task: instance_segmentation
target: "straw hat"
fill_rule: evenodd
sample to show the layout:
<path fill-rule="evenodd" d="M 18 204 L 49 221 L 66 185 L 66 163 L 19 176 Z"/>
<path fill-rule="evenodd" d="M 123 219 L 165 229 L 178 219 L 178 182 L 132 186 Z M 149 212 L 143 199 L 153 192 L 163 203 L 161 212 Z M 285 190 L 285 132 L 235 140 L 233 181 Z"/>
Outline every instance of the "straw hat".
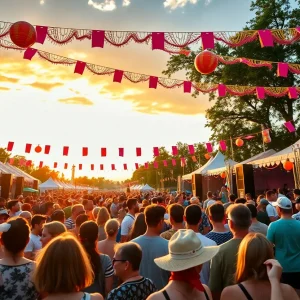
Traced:
<path fill-rule="evenodd" d="M 158 258 L 154 259 L 155 262 L 161 269 L 174 272 L 186 270 L 191 268 L 202 264 L 210 260 L 217 254 L 219 250 L 218 246 L 207 247 L 203 247 L 201 242 L 194 231 L 190 230 L 180 229 L 173 235 L 169 242 L 169 254 L 165 256 Z"/>

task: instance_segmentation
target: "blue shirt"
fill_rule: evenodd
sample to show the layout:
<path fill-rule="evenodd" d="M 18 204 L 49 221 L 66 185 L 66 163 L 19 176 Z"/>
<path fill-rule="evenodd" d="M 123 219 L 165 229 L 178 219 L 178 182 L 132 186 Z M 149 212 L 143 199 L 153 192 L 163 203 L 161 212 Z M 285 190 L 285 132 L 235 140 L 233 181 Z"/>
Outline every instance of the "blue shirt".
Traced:
<path fill-rule="evenodd" d="M 218 246 L 228 241 L 233 238 L 233 234 L 230 231 L 226 232 L 216 232 L 212 231 L 205 235 L 205 236 L 210 239 L 216 242 Z"/>
<path fill-rule="evenodd" d="M 275 257 L 283 267 L 283 272 L 300 272 L 300 222 L 293 219 L 281 219 L 271 223 L 268 228 L 267 237 L 275 246 Z"/>

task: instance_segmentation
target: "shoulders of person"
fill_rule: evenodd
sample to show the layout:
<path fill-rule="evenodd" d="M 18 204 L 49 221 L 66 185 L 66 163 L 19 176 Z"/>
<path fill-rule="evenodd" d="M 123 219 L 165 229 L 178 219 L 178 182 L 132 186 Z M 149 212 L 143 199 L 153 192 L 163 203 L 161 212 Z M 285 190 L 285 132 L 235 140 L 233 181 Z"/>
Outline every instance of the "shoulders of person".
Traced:
<path fill-rule="evenodd" d="M 288 285 L 289 284 L 280 283 L 283 293 L 284 296 L 285 294 L 285 299 L 297 299 L 297 294 L 295 290 L 292 286 Z"/>
<path fill-rule="evenodd" d="M 90 294 L 90 299 L 93 300 L 103 300 L 104 299 L 102 295 L 98 293 L 94 293 Z"/>
<path fill-rule="evenodd" d="M 240 243 L 241 243 L 242 239 L 235 239 L 233 238 L 219 246 L 220 248 L 218 254 L 221 254 L 227 252 L 232 252 L 233 248 L 238 248 Z"/>
<path fill-rule="evenodd" d="M 244 294 L 237 284 L 233 285 L 225 287 L 223 291 L 222 290 L 221 299 L 224 300 L 239 299 L 243 299 L 244 295 Z"/>
<path fill-rule="evenodd" d="M 203 246 L 217 246 L 216 242 L 209 238 L 205 236 L 200 233 L 197 233 L 198 238 L 200 239 L 203 244 Z"/>
<path fill-rule="evenodd" d="M 177 231 L 172 228 L 160 234 L 160 238 L 161 237 L 165 239 L 168 239 Z"/>
<path fill-rule="evenodd" d="M 145 300 L 166 300 L 165 296 L 163 295 L 162 291 L 158 291 L 158 292 L 153 293 Z"/>

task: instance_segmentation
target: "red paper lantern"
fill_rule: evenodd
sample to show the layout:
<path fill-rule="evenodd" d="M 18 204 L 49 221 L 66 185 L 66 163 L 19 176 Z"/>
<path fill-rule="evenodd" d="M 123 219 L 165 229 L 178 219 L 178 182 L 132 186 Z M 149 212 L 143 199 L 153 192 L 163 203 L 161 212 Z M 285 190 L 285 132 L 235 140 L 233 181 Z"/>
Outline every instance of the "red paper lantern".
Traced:
<path fill-rule="evenodd" d="M 209 160 L 211 157 L 212 156 L 208 153 L 207 153 L 204 155 L 207 160 Z"/>
<path fill-rule="evenodd" d="M 284 169 L 288 171 L 291 171 L 293 168 L 293 163 L 291 162 L 287 159 L 285 163 L 283 165 Z"/>
<path fill-rule="evenodd" d="M 35 28 L 29 23 L 24 21 L 20 21 L 13 24 L 10 29 L 10 37 L 13 43 L 18 46 L 22 48 L 27 48 L 33 45 L 36 41 L 36 33 Z"/>
<path fill-rule="evenodd" d="M 40 153 L 42 151 L 42 147 L 39 145 L 35 147 L 35 151 L 36 153 Z"/>
<path fill-rule="evenodd" d="M 215 70 L 218 65 L 218 56 L 213 53 L 209 51 L 203 51 L 196 56 L 194 63 L 196 70 L 202 74 L 207 74 L 211 73 Z"/>
<path fill-rule="evenodd" d="M 225 179 L 226 177 L 226 172 L 222 172 L 220 175 L 221 178 Z"/>
<path fill-rule="evenodd" d="M 240 138 L 239 137 L 236 141 L 236 146 L 241 147 L 244 145 L 244 141 Z"/>

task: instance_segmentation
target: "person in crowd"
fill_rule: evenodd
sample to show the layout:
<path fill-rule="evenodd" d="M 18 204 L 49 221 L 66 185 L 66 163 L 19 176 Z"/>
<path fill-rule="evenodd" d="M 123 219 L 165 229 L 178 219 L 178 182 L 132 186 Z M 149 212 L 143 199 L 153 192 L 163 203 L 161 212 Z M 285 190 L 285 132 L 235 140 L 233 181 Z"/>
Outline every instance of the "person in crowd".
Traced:
<path fill-rule="evenodd" d="M 5 198 L 1 197 L 0 198 L 0 209 L 5 209 L 6 207 L 6 202 Z"/>
<path fill-rule="evenodd" d="M 26 211 L 22 211 L 22 212 L 19 216 L 27 220 L 29 224 L 31 224 L 32 218 L 32 214 L 30 212 Z"/>
<path fill-rule="evenodd" d="M 220 248 L 219 253 L 212 259 L 211 264 L 210 277 L 209 282 L 209 286 L 212 292 L 214 299 L 219 299 L 222 291 L 226 287 L 234 284 L 234 276 L 236 269 L 236 265 L 238 249 L 241 242 L 244 237 L 248 234 L 251 223 L 251 213 L 247 206 L 240 204 L 235 204 L 230 206 L 227 210 L 228 216 L 228 223 L 230 230 L 233 234 L 233 238 L 227 242 L 219 246 Z"/>
<path fill-rule="evenodd" d="M 277 195 L 278 199 L 280 197 L 286 197 L 285 193 L 284 192 L 283 188 L 278 188 L 277 191 Z"/>
<path fill-rule="evenodd" d="M 37 265 L 33 275 L 33 280 L 37 289 L 41 295 L 46 295 L 45 300 L 60 300 L 64 299 L 85 300 L 103 300 L 103 297 L 99 294 L 88 294 L 81 291 L 93 283 L 93 270 L 88 257 L 85 251 L 78 241 L 70 233 L 65 233 L 55 238 L 44 248 L 38 254 L 36 263 Z"/>
<path fill-rule="evenodd" d="M 98 220 L 97 219 L 98 214 L 100 210 L 100 206 L 99 208 L 98 206 L 94 208 L 92 212 L 92 216 L 94 221 Z"/>
<path fill-rule="evenodd" d="M 63 225 L 65 222 L 65 213 L 62 209 L 58 209 L 54 211 L 51 216 L 51 221 L 57 221 L 62 223 Z"/>
<path fill-rule="evenodd" d="M 227 186 L 223 186 L 221 189 L 220 194 L 219 192 L 219 197 L 221 197 L 221 200 L 223 204 L 228 202 L 228 191 L 226 187 Z"/>
<path fill-rule="evenodd" d="M 264 199 L 266 198 L 261 198 L 259 204 L 258 202 L 257 211 L 257 220 L 262 223 L 268 226 L 270 223 L 270 219 L 266 210 L 266 208 L 269 204 L 268 200 Z"/>
<path fill-rule="evenodd" d="M 75 227 L 75 223 L 77 216 L 82 215 L 80 214 L 85 214 L 84 206 L 81 204 L 76 204 L 72 207 L 71 212 L 71 217 L 70 217 L 65 221 L 65 225 L 68 230 L 73 229 Z"/>
<path fill-rule="evenodd" d="M 283 271 L 282 275 L 281 282 L 291 285 L 297 292 L 300 296 L 300 222 L 292 218 L 293 211 L 292 208 L 292 202 L 286 197 L 281 197 L 276 200 L 278 201 L 272 204 L 276 206 L 278 215 L 280 216 L 280 219 L 271 223 L 268 228 L 267 237 L 275 246 L 275 257 L 283 267 Z"/>
<path fill-rule="evenodd" d="M 54 203 L 49 201 L 49 202 L 44 203 L 41 207 L 42 207 L 42 211 L 41 213 L 47 217 L 46 222 L 51 222 L 51 216 L 54 211 Z"/>
<path fill-rule="evenodd" d="M 201 221 L 199 225 L 199 232 L 204 235 L 205 235 L 211 231 L 211 226 L 209 220 L 209 219 L 206 213 L 202 211 L 201 220 Z M 215 203 L 217 202 L 212 202 L 210 205 L 214 204 Z"/>
<path fill-rule="evenodd" d="M 184 214 L 184 209 L 181 205 L 174 203 L 168 207 L 168 212 L 170 219 L 170 223 L 172 226 L 172 228 L 162 233 L 161 234 L 160 236 L 165 239 L 168 240 L 170 240 L 173 235 L 176 231 L 180 229 L 184 229 L 184 222 L 183 218 Z"/>
<path fill-rule="evenodd" d="M 204 247 L 197 235 L 193 230 L 189 230 L 179 229 L 171 238 L 169 242 L 169 254 L 154 260 L 157 265 L 162 269 L 171 272 L 171 276 L 168 285 L 159 291 L 151 295 L 147 300 L 157 300 L 170 299 L 183 300 L 188 299 L 211 300 L 212 298 L 209 288 L 201 282 L 199 274 L 204 263 L 208 262 L 218 253 L 219 247 L 216 246 L 212 247 Z"/>
<path fill-rule="evenodd" d="M 221 300 L 242 299 L 271 299 L 271 283 L 268 277 L 268 271 L 266 261 L 268 265 L 268 260 L 272 260 L 274 257 L 273 245 L 265 237 L 265 236 L 259 233 L 249 233 L 242 241 L 239 248 L 235 278 L 236 284 L 225 288 L 222 293 Z M 283 293 L 284 299 L 297 299 L 297 294 L 291 286 L 278 282 Z"/>
<path fill-rule="evenodd" d="M 244 198 L 238 198 L 235 200 L 235 204 L 246 204 L 247 200 Z"/>
<path fill-rule="evenodd" d="M 224 206 L 220 203 L 216 203 L 209 207 L 208 208 L 208 214 L 210 222 L 213 226 L 213 230 L 207 234 L 205 236 L 211 240 L 215 241 L 217 245 L 220 245 L 228 241 L 233 238 L 233 236 L 231 232 L 224 225 L 226 221 L 225 209 Z"/>
<path fill-rule="evenodd" d="M 9 200 L 7 203 L 7 208 L 9 211 L 9 216 L 12 217 L 18 216 L 20 215 L 22 211 L 21 212 L 19 201 L 17 200 Z"/>
<path fill-rule="evenodd" d="M 31 204 L 27 203 L 23 203 L 25 204 L 22 204 L 21 209 L 22 212 L 27 211 L 27 212 L 31 212 L 32 211 L 32 207 Z"/>
<path fill-rule="evenodd" d="M 204 247 L 211 246 L 217 246 L 216 242 L 208 238 L 203 235 L 198 231 L 199 225 L 201 222 L 201 208 L 197 205 L 189 205 L 185 210 L 184 215 L 184 219 L 186 223 L 186 228 L 194 231 Z M 202 283 L 207 284 L 208 284 L 210 271 L 210 264 L 211 263 L 207 262 L 202 267 L 200 276 L 201 276 Z"/>
<path fill-rule="evenodd" d="M 111 261 L 108 255 L 98 253 L 97 249 L 98 231 L 98 227 L 95 221 L 86 221 L 80 226 L 80 230 L 79 234 L 80 240 L 88 256 L 92 266 L 94 275 L 95 275 L 93 283 L 89 286 L 84 289 L 85 292 L 92 293 L 98 292 L 105 297 L 112 289 L 113 279 L 113 275 L 114 273 Z"/>
<path fill-rule="evenodd" d="M 105 240 L 101 241 L 98 242 L 98 251 L 109 256 L 112 261 L 113 258 L 115 253 L 114 248 L 117 243 L 116 241 L 116 237 L 118 233 L 119 225 L 120 227 L 119 222 L 115 219 L 111 219 L 106 222 L 105 227 L 104 227 L 107 238 Z"/>
<path fill-rule="evenodd" d="M 229 197 L 229 202 L 223 204 L 225 211 L 225 213 L 227 209 L 230 205 L 235 204 L 235 200 L 237 199 L 236 195 L 232 194 L 230 194 Z"/>
<path fill-rule="evenodd" d="M 208 191 L 207 194 L 207 199 L 204 201 L 203 206 L 203 211 L 205 212 L 207 208 L 207 205 L 209 201 L 215 201 L 213 198 L 213 193 L 210 191 Z"/>
<path fill-rule="evenodd" d="M 266 211 L 268 215 L 270 222 L 273 222 L 277 220 L 278 218 L 278 214 L 275 208 L 272 204 L 276 202 L 277 198 L 277 193 L 272 190 L 270 190 L 266 192 L 266 198 L 269 203 L 266 207 Z"/>
<path fill-rule="evenodd" d="M 114 197 L 113 200 L 112 205 L 111 203 L 110 209 L 111 217 L 113 218 L 117 218 L 118 216 L 119 205 L 119 201 L 118 197 Z"/>
<path fill-rule="evenodd" d="M 29 240 L 30 229 L 27 221 L 22 218 L 18 217 L 10 219 L 7 223 L 2 223 L 0 226 L 1 240 L 1 244 L 4 248 L 4 254 L 2 259 L 0 259 L 0 299 L 6 300 L 15 299 L 19 299 L 28 300 L 37 299 L 38 294 L 31 278 L 31 273 L 35 266 L 34 262 L 24 257 L 24 250 Z"/>
<path fill-rule="evenodd" d="M 190 204 L 195 204 L 200 206 L 201 208 L 201 204 L 200 201 L 198 197 L 193 197 L 189 200 Z"/>
<path fill-rule="evenodd" d="M 127 212 L 126 211 L 124 208 L 120 208 L 122 209 L 119 209 L 118 213 L 118 217 L 117 219 L 119 223 L 119 224 L 123 224 L 122 223 L 122 222 L 124 218 L 125 217 Z M 118 243 L 121 242 L 121 225 L 120 225 L 119 228 L 116 240 Z"/>
<path fill-rule="evenodd" d="M 56 221 L 51 221 L 53 222 L 45 223 L 43 226 L 42 235 L 40 239 L 41 243 L 43 248 L 54 238 L 59 235 L 64 233 L 67 232 L 65 225 L 60 222 Z"/>
<path fill-rule="evenodd" d="M 253 199 L 251 193 L 247 193 L 245 196 L 246 202 L 246 204 L 251 204 L 255 206 L 256 203 Z"/>
<path fill-rule="evenodd" d="M 145 220 L 145 214 L 143 213 L 139 213 L 136 218 L 134 222 L 130 232 L 129 235 L 129 240 L 132 240 L 144 234 L 145 234 L 146 230 L 147 230 L 147 226 Z"/>
<path fill-rule="evenodd" d="M 46 221 L 46 216 L 40 215 L 34 215 L 31 222 L 31 228 L 32 228 L 29 241 L 25 249 L 25 257 L 29 259 L 34 260 L 37 252 L 38 251 L 42 248 L 41 237 L 43 227 Z"/>
<path fill-rule="evenodd" d="M 257 220 L 257 211 L 256 207 L 252 204 L 246 204 L 246 205 L 249 209 L 251 213 L 252 220 L 251 225 L 249 228 L 249 232 L 254 232 L 263 234 L 265 237 L 267 234 L 268 227 L 266 224 L 262 223 Z"/>
<path fill-rule="evenodd" d="M 108 209 L 105 207 L 101 207 L 98 213 L 98 214 L 96 222 L 98 226 L 98 241 L 101 241 L 106 239 L 106 234 L 104 228 L 104 227 L 106 223 L 110 218 L 110 215 Z"/>
<path fill-rule="evenodd" d="M 294 214 L 292 217 L 296 220 L 300 221 L 300 189 L 294 189 L 293 194 L 295 201 L 295 207 L 298 212 L 299 213 Z"/>
<path fill-rule="evenodd" d="M 73 234 L 74 234 L 75 237 L 79 238 L 79 234 L 80 226 L 85 222 L 89 220 L 89 218 L 86 214 L 82 214 L 78 216 L 77 217 L 75 223 L 75 228 L 74 228 L 68 231 Z"/>
<path fill-rule="evenodd" d="M 121 242 L 125 242 L 128 241 L 130 232 L 132 227 L 135 220 L 135 215 L 138 211 L 139 213 L 139 208 L 138 204 L 137 199 L 133 198 L 126 200 L 127 209 L 128 207 L 128 212 L 122 221 L 121 226 Z"/>
<path fill-rule="evenodd" d="M 84 199 L 82 203 L 84 207 L 84 209 L 90 220 L 94 219 L 93 218 L 92 212 L 94 208 L 94 204 L 93 200 L 89 199 Z"/>
<path fill-rule="evenodd" d="M 151 280 L 140 275 L 139 271 L 140 265 L 142 258 L 142 249 L 138 244 L 131 242 L 119 244 L 115 246 L 115 255 L 113 259 L 113 265 L 115 272 L 116 276 L 118 276 L 123 283 L 108 294 L 107 300 L 122 300 L 120 299 L 132 300 L 137 299 L 142 300 L 146 300 L 148 296 L 156 291 L 156 288 L 154 284 Z"/>
<path fill-rule="evenodd" d="M 164 287 L 167 284 L 169 275 L 168 273 L 158 268 L 154 261 L 155 258 L 168 254 L 168 241 L 160 237 L 161 232 L 164 224 L 164 219 L 165 209 L 161 206 L 155 205 L 151 205 L 145 208 L 145 218 L 147 226 L 147 230 L 145 234 L 137 238 L 132 240 L 140 246 L 143 254 L 140 269 L 140 274 L 143 276 L 152 280 L 157 288 L 160 289 Z"/>
<path fill-rule="evenodd" d="M 9 214 L 7 210 L 3 208 L 0 210 L 0 224 L 5 223 L 9 218 Z"/>
<path fill-rule="evenodd" d="M 176 203 L 183 206 L 184 208 L 184 200 L 183 195 L 184 194 L 180 193 L 175 197 L 175 203 Z"/>

